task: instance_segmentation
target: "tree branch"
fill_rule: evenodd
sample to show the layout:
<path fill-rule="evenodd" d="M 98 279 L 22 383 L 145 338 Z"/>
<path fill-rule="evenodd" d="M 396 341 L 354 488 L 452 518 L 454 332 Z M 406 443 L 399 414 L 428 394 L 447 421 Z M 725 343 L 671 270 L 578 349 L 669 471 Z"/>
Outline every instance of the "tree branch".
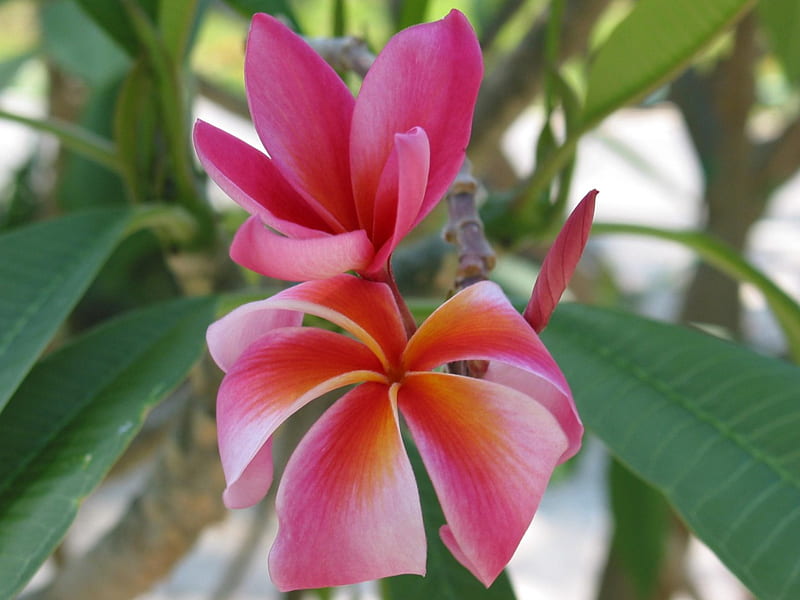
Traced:
<path fill-rule="evenodd" d="M 790 123 L 776 139 L 763 145 L 757 149 L 757 166 L 756 175 L 758 185 L 770 193 L 795 174 L 800 166 L 800 116 Z"/>
<path fill-rule="evenodd" d="M 478 190 L 478 183 L 471 173 L 471 164 L 466 158 L 447 194 L 448 214 L 448 222 L 444 231 L 445 240 L 455 245 L 458 251 L 458 267 L 455 280 L 455 290 L 460 290 L 473 284 L 487 279 L 490 271 L 494 268 L 496 259 L 495 254 L 485 237 L 483 225 L 477 210 L 476 197 Z"/>
<path fill-rule="evenodd" d="M 484 234 L 483 224 L 478 213 L 476 198 L 479 188 L 478 181 L 471 175 L 471 162 L 466 158 L 447 195 L 448 211 L 448 222 L 444 231 L 445 240 L 456 246 L 458 251 L 458 267 L 455 279 L 455 289 L 458 291 L 481 281 L 487 280 L 489 273 L 495 266 L 496 256 Z M 448 372 L 480 378 L 484 375 L 488 367 L 488 361 L 480 360 L 455 361 L 448 364 Z"/>
<path fill-rule="evenodd" d="M 348 36 L 336 38 L 307 38 L 306 40 L 309 44 L 326 62 L 339 71 L 352 71 L 363 78 L 375 60 L 375 55 L 370 52 L 365 41 L 356 37 Z"/>

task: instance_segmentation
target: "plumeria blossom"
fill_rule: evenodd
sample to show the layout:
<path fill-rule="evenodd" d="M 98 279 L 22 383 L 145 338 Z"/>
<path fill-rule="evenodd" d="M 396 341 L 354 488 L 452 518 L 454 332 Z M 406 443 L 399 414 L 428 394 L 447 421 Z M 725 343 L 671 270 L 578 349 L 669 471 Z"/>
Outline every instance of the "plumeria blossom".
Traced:
<path fill-rule="evenodd" d="M 403 573 L 425 574 L 426 542 L 418 493 L 401 436 L 401 415 L 430 475 L 446 519 L 439 535 L 456 558 L 489 587 L 510 559 L 532 519 L 553 469 L 578 451 L 583 431 L 567 382 L 536 333 L 547 322 L 576 265 L 588 237 L 596 191 L 585 197 L 567 222 L 544 263 L 542 273 L 524 317 L 517 313 L 496 284 L 483 281 L 459 292 L 437 309 L 409 338 L 391 286 L 346 275 L 303 283 L 262 301 L 245 304 L 210 326 L 207 338 L 212 356 L 226 374 L 219 390 L 217 412 L 219 445 L 227 486 L 223 499 L 230 508 L 248 507 L 262 499 L 272 484 L 271 436 L 289 416 L 326 392 L 353 385 L 313 426 L 290 457 L 275 499 L 280 528 L 269 559 L 272 579 L 281 590 L 341 585 Z M 458 361 L 487 361 L 483 379 L 442 372 L 440 367 Z M 341 328 L 345 334 L 302 325 L 304 313 L 321 317 Z"/>
<path fill-rule="evenodd" d="M 365 78 L 356 99 L 338 76 L 303 40 L 277 20 L 265 14 L 254 15 L 247 43 L 245 62 L 246 91 L 253 122 L 267 155 L 208 123 L 198 121 L 194 130 L 194 143 L 201 162 L 208 174 L 226 193 L 252 215 L 237 232 L 230 253 L 237 263 L 265 275 L 292 281 L 321 279 L 351 270 L 376 279 L 384 278 L 390 254 L 402 238 L 434 208 L 461 166 L 471 129 L 472 116 L 483 67 L 479 46 L 472 28 L 461 13 L 454 10 L 441 21 L 414 26 L 395 35 L 376 59 Z"/>
<path fill-rule="evenodd" d="M 303 283 L 262 301 L 243 305 L 210 327 L 207 340 L 213 357 L 226 374 L 219 391 L 217 413 L 220 452 L 227 483 L 223 498 L 229 507 L 246 507 L 262 499 L 272 480 L 271 437 L 280 424 L 295 411 L 326 392 L 354 384 L 312 427 L 290 458 L 279 487 L 275 504 L 280 527 L 269 560 L 272 579 L 281 590 L 341 585 L 403 573 L 425 574 L 426 546 L 420 504 L 410 464 L 401 440 L 399 414 L 403 417 L 436 489 L 447 522 L 440 535 L 455 557 L 488 587 L 508 562 L 531 521 L 553 469 L 577 452 L 583 430 L 564 376 L 538 337 L 493 282 L 481 282 L 456 294 L 432 314 L 409 339 L 390 286 L 344 274 L 330 279 Z M 490 360 L 486 380 L 436 371 L 438 367 L 460 360 Z M 525 387 L 506 385 L 490 376 L 495 364 L 519 371 Z M 303 313 L 325 318 L 350 335 L 300 325 Z"/>

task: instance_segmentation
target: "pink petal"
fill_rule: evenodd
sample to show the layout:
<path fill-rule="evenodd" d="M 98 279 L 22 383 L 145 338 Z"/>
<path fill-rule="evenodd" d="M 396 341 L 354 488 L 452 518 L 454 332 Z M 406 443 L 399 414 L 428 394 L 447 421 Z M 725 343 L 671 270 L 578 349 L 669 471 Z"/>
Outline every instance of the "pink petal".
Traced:
<path fill-rule="evenodd" d="M 269 557 L 271 577 L 276 586 L 283 591 L 301 588 L 314 588 L 343 585 L 405 573 L 425 574 L 426 545 L 421 510 L 413 474 L 402 444 L 394 407 L 386 385 L 365 383 L 345 395 L 319 420 L 302 441 L 290 459 L 278 491 L 276 506 L 279 523 L 278 535 Z"/>
<path fill-rule="evenodd" d="M 285 237 L 264 227 L 258 217 L 250 217 L 237 231 L 230 249 L 231 258 L 242 266 L 266 276 L 289 281 L 302 281 L 328 278 L 349 270 L 360 270 L 370 264 L 374 255 L 374 249 L 366 234 L 362 229 L 334 235 L 324 235 L 302 239 Z"/>
<path fill-rule="evenodd" d="M 455 295 L 432 314 L 420 327 L 409 342 L 404 357 L 406 368 L 415 371 L 427 371 L 446 363 L 461 360 L 489 360 L 489 367 L 484 379 L 506 385 L 530 396 L 549 410 L 559 422 L 570 443 L 558 462 L 563 462 L 575 454 L 580 448 L 583 430 L 569 387 L 560 369 L 536 334 L 516 311 L 495 283 L 482 282 L 469 287 Z"/>
<path fill-rule="evenodd" d="M 487 281 L 472 285 L 456 294 L 436 310 L 419 328 L 410 340 L 404 353 L 404 363 L 409 371 L 428 371 L 449 362 L 464 360 L 495 360 L 519 367 L 545 379 L 566 394 L 569 389 L 562 373 L 542 342 L 514 308 L 497 285 Z"/>
<path fill-rule="evenodd" d="M 350 275 L 340 275 L 329 279 L 306 282 L 287 289 L 267 299 L 241 306 L 210 326 L 207 338 L 212 355 L 223 370 L 227 369 L 249 345 L 269 330 L 280 326 L 301 324 L 303 313 L 323 318 L 351 333 L 371 350 L 387 366 L 397 363 L 406 342 L 406 335 L 398 309 L 391 291 L 386 284 L 366 281 Z"/>
<path fill-rule="evenodd" d="M 282 294 L 278 294 L 267 300 L 243 304 L 209 326 L 206 339 L 210 354 L 222 371 L 228 372 L 244 351 L 257 340 L 274 329 L 299 326 L 303 320 L 303 313 L 295 310 L 282 310 L 274 308 L 270 305 Z"/>
<path fill-rule="evenodd" d="M 497 361 L 490 361 L 484 379 L 513 388 L 533 398 L 540 404 L 547 408 L 559 423 L 566 436 L 568 443 L 567 447 L 557 462 L 561 464 L 576 454 L 580 450 L 584 429 L 571 393 L 568 388 L 565 392 L 550 381 L 535 373 Z"/>
<path fill-rule="evenodd" d="M 513 389 L 483 380 L 439 373 L 420 373 L 407 375 L 398 394 L 398 406 L 407 422 L 432 481 L 447 521 L 441 538 L 457 558 L 488 588 L 509 561 L 531 521 L 553 470 L 567 443 L 559 425 L 550 413 L 528 396 Z"/>
<path fill-rule="evenodd" d="M 317 328 L 290 327 L 274 330 L 251 345 L 237 360 L 220 385 L 217 401 L 217 415 L 219 450 L 228 488 L 224 498 L 230 507 L 244 507 L 258 501 L 269 488 L 269 480 L 253 484 L 253 476 L 265 477 L 269 474 L 264 466 L 269 457 L 259 453 L 265 443 L 284 420 L 314 398 L 339 387 L 367 380 L 385 380 L 380 363 L 366 346 L 346 336 Z"/>
<path fill-rule="evenodd" d="M 229 483 L 223 493 L 223 502 L 226 507 L 233 509 L 250 507 L 264 498 L 272 484 L 273 474 L 272 449 L 272 440 L 268 439 L 255 454 L 238 477 Z"/>
<path fill-rule="evenodd" d="M 395 134 L 395 147 L 384 169 L 374 204 L 373 225 L 371 238 L 375 247 L 379 248 L 371 265 L 366 269 L 367 273 L 381 270 L 389 259 L 390 254 L 416 223 L 422 204 L 428 179 L 428 170 L 430 162 L 430 150 L 427 136 L 422 128 L 414 128 L 406 134 Z"/>
<path fill-rule="evenodd" d="M 314 212 L 314 207 L 305 201 L 280 174 L 270 159 L 259 151 L 231 135 L 205 122 L 198 120 L 195 125 L 193 135 L 195 147 L 201 163 L 213 181 L 229 196 L 251 214 L 259 217 L 262 222 L 285 234 L 295 237 L 312 237 L 322 231 L 330 231 L 325 221 Z"/>
<path fill-rule="evenodd" d="M 341 232 L 358 228 L 351 192 L 348 144 L 350 124 L 354 103 L 351 93 L 332 68 L 328 65 L 298 36 L 277 20 L 265 14 L 256 14 L 253 18 L 247 44 L 245 60 L 245 79 L 247 95 L 253 120 L 262 142 L 281 173 L 309 202 L 317 202 L 326 208 L 330 216 L 329 225 Z"/>
<path fill-rule="evenodd" d="M 534 330 L 540 332 L 545 328 L 579 261 L 589 236 L 594 212 L 597 190 L 592 190 L 581 201 L 567 220 L 544 259 L 540 272 L 533 289 L 531 297 L 523 315 Z"/>
<path fill-rule="evenodd" d="M 425 130 L 430 142 L 430 175 L 423 206 L 415 222 L 420 221 L 442 197 L 461 166 L 470 134 L 474 107 L 483 70 L 481 51 L 474 33 L 465 16 L 454 9 L 441 21 L 413 26 L 395 35 L 377 58 L 364 80 L 355 106 L 350 137 L 350 155 L 354 195 L 358 206 L 373 202 L 379 187 L 380 176 L 393 150 L 395 134 L 408 131 L 417 126 Z"/>

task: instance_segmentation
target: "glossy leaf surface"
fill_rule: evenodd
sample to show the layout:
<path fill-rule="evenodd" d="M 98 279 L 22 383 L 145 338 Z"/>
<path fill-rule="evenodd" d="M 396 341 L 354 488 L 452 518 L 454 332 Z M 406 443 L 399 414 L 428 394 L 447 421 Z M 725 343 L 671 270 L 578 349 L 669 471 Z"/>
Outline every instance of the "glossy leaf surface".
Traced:
<path fill-rule="evenodd" d="M 800 369 L 701 333 L 646 320 L 625 313 L 583 306 L 569 305 L 560 307 L 543 336 L 570 383 L 585 425 L 601 438 L 615 456 L 637 474 L 663 493 L 691 528 L 758 597 L 786 600 L 800 598 L 800 559 L 797 552 L 800 535 L 800 456 L 797 431 L 800 426 Z"/>
<path fill-rule="evenodd" d="M 123 210 L 91 210 L 15 230 L 0 237 L 0 316 L 0 411 L 9 398 L 81 296 L 123 235 L 131 213 Z"/>
<path fill-rule="evenodd" d="M 0 598 L 12 597 L 29 579 L 60 542 L 83 500 L 102 479 L 139 430 L 149 409 L 179 383 L 200 354 L 207 325 L 213 319 L 214 299 L 201 298 L 176 301 L 142 310 L 101 326 L 47 357 L 36 366 L 0 415 Z"/>
<path fill-rule="evenodd" d="M 700 50 L 735 21 L 753 2 L 748 0 L 643 0 L 636 4 L 626 19 L 617 27 L 599 50 L 589 73 L 587 97 L 583 118 L 586 129 L 596 124 L 610 113 L 626 104 L 640 99 L 673 76 Z"/>

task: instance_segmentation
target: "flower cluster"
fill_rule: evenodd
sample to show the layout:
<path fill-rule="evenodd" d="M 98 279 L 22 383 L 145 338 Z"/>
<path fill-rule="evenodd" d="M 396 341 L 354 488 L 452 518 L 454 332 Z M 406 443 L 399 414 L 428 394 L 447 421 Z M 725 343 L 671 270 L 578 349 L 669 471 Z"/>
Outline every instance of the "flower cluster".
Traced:
<path fill-rule="evenodd" d="M 265 275 L 303 282 L 262 301 L 243 305 L 209 327 L 208 342 L 212 357 L 225 372 L 217 403 L 219 447 L 227 484 L 223 499 L 228 507 L 247 507 L 262 499 L 272 484 L 271 439 L 285 419 L 326 392 L 351 386 L 312 427 L 291 456 L 277 491 L 278 534 L 268 560 L 273 581 L 282 590 L 340 585 L 405 573 L 425 574 L 426 543 L 419 497 L 400 429 L 406 426 L 431 478 L 446 519 L 439 533 L 454 556 L 488 587 L 505 567 L 532 519 L 553 469 L 579 450 L 583 429 L 566 380 L 536 333 L 544 327 L 581 255 L 590 227 L 596 191 L 589 194 L 567 222 L 547 258 L 527 309 L 520 316 L 496 284 L 483 281 L 454 294 L 414 331 L 404 319 L 407 309 L 392 283 L 388 263 L 393 248 L 440 200 L 463 160 L 483 66 L 477 40 L 464 16 L 454 10 L 442 21 L 412 27 L 397 34 L 377 58 L 355 100 L 336 74 L 298 37 L 271 16 L 256 15 L 248 38 L 245 77 L 252 116 L 267 155 L 202 121 L 195 126 L 195 144 L 202 163 L 214 181 L 252 215 L 236 234 L 231 253 L 235 261 Z M 479 378 L 450 373 L 441 368 L 456 361 L 486 361 L 486 372 Z M 344 333 L 302 325 L 304 314 L 324 318 Z"/>

